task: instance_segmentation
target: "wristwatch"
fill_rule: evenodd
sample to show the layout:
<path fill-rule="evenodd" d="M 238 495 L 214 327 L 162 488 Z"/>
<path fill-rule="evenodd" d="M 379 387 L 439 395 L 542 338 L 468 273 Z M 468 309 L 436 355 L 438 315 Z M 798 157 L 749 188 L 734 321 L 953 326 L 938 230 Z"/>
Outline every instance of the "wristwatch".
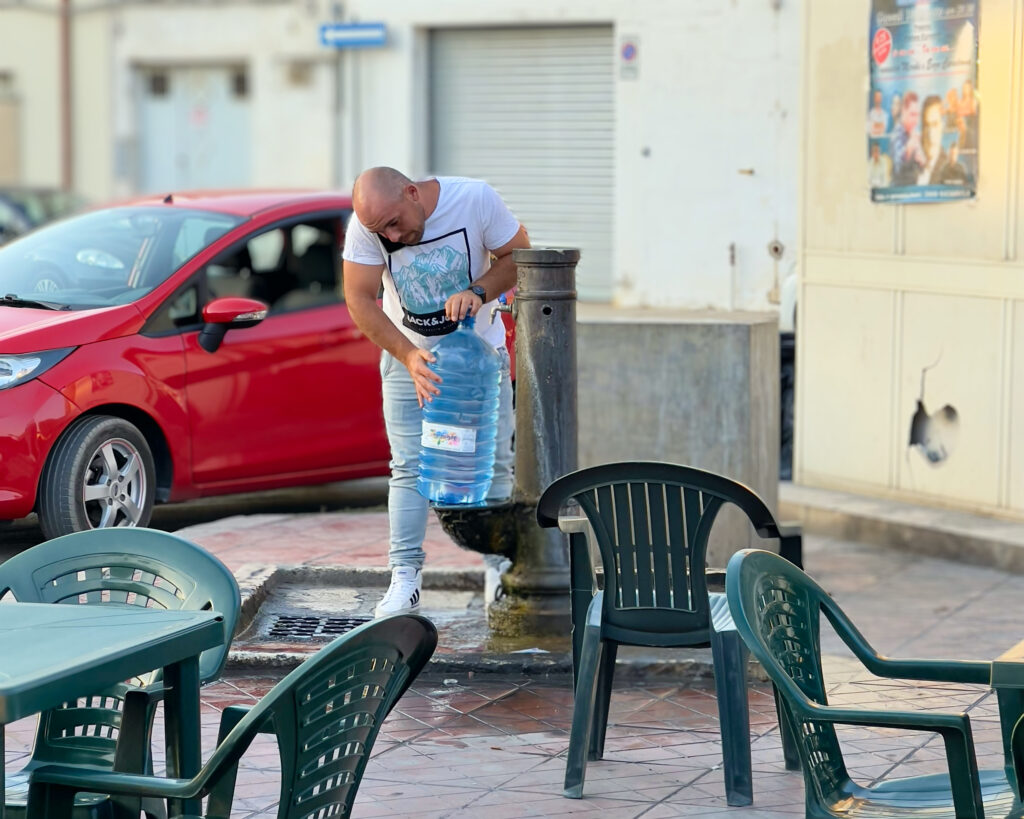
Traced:
<path fill-rule="evenodd" d="M 480 298 L 484 302 L 486 303 L 486 290 L 481 286 L 477 284 L 472 284 L 468 289 Z"/>

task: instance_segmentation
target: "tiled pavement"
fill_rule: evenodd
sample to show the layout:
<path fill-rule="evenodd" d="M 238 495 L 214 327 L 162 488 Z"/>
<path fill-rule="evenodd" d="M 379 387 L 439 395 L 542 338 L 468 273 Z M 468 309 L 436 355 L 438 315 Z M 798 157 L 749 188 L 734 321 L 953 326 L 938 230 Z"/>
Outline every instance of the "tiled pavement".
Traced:
<path fill-rule="evenodd" d="M 364 778 L 353 813 L 354 817 L 549 817 L 569 814 L 619 817 L 714 817 L 729 814 L 747 819 L 778 819 L 803 815 L 801 774 L 784 770 L 770 691 L 764 684 L 752 685 L 750 696 L 755 802 L 750 808 L 730 808 L 725 804 L 714 689 L 659 683 L 631 684 L 614 692 L 605 761 L 589 763 L 584 800 L 569 800 L 560 796 L 572 699 L 567 686 L 561 681 L 480 678 L 452 685 L 430 677 L 420 679 L 385 723 Z M 833 703 L 966 711 L 971 714 L 981 768 L 1001 765 L 994 698 L 985 691 L 956 686 L 915 686 L 856 683 L 838 670 L 832 696 Z M 876 729 L 847 729 L 841 733 L 851 774 L 868 782 L 899 769 L 900 775 L 941 771 L 944 757 L 941 743 L 930 736 Z M 275 817 L 280 772 L 271 738 L 262 735 L 242 760 L 232 817 Z M 236 674 L 204 690 L 204 750 L 212 749 L 220 709 L 230 704 L 253 702 L 274 684 L 276 676 Z M 8 766 L 16 765 L 25 754 L 33 724 L 26 720 L 8 728 Z"/>
<path fill-rule="evenodd" d="M 617 817 L 735 816 L 762 819 L 803 815 L 803 787 L 800 773 L 785 772 L 770 693 L 765 683 L 752 682 L 750 694 L 755 800 L 750 808 L 728 808 L 724 799 L 714 688 L 665 679 L 627 680 L 614 690 L 605 761 L 589 763 L 584 800 L 567 800 L 560 795 L 572 699 L 566 678 L 463 676 L 454 679 L 422 676 L 384 724 L 356 802 L 354 817 L 559 816 L 569 814 Z M 1015 605 L 1024 590 L 1024 577 L 851 543 L 812 537 L 805 541 L 805 566 L 835 597 L 880 652 L 896 656 L 936 656 L 991 659 L 1024 637 Z M 183 533 L 221 555 L 232 568 L 258 561 L 294 564 L 330 561 L 375 566 L 382 555 L 383 515 L 372 513 L 243 519 L 193 528 Z M 1001 765 L 995 698 L 985 687 L 898 683 L 871 679 L 849 661 L 834 635 L 825 635 L 826 672 L 832 703 L 969 712 L 971 716 L 981 768 Z M 840 732 L 851 774 L 863 780 L 943 770 L 944 752 L 934 735 L 865 728 Z M 261 737 L 242 761 L 233 817 L 275 817 L 279 779 L 275 748 L 270 737 Z M 235 670 L 203 692 L 204 753 L 212 749 L 220 710 L 227 704 L 254 701 L 273 684 L 279 673 Z M 480 558 L 460 551 L 433 527 L 428 552 L 433 565 L 477 566 Z M 8 766 L 15 766 L 31 741 L 31 721 L 10 725 L 7 736 Z"/>

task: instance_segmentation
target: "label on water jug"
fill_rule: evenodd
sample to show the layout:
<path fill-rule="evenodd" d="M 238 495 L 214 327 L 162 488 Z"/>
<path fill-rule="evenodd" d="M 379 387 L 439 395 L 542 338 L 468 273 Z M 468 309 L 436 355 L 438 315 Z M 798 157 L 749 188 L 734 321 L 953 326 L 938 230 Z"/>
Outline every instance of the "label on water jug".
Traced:
<path fill-rule="evenodd" d="M 434 424 L 424 421 L 422 425 L 421 446 L 434 449 L 463 453 L 473 453 L 476 449 L 476 429 L 447 425 Z"/>

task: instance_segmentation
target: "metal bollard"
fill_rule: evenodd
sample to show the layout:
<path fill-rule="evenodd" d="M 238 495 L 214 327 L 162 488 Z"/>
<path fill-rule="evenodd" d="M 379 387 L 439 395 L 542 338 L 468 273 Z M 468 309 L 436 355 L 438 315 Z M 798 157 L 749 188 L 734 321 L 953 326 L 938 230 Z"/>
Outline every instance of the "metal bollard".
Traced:
<path fill-rule="evenodd" d="M 569 634 L 569 565 L 565 536 L 557 530 L 541 529 L 535 520 L 536 507 L 541 493 L 555 479 L 577 467 L 577 392 L 575 268 L 580 256 L 577 249 L 537 249 L 513 250 L 518 273 L 513 313 L 516 323 L 516 443 L 513 509 L 516 538 L 514 566 L 505 577 L 506 597 L 492 608 L 490 623 L 494 633 L 509 636 Z"/>

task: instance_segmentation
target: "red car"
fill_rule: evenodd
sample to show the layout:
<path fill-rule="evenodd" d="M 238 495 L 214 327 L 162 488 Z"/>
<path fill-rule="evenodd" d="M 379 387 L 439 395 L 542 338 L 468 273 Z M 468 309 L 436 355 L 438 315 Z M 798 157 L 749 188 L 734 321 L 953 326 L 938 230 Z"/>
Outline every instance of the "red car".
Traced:
<path fill-rule="evenodd" d="M 0 520 L 18 519 L 36 510 L 46 537 L 94 527 L 146 525 L 156 502 L 387 474 L 389 454 L 381 413 L 379 351 L 355 326 L 341 298 L 339 255 L 351 199 L 334 193 L 250 193 L 170 195 L 89 212 L 38 230 L 0 248 Z"/>

